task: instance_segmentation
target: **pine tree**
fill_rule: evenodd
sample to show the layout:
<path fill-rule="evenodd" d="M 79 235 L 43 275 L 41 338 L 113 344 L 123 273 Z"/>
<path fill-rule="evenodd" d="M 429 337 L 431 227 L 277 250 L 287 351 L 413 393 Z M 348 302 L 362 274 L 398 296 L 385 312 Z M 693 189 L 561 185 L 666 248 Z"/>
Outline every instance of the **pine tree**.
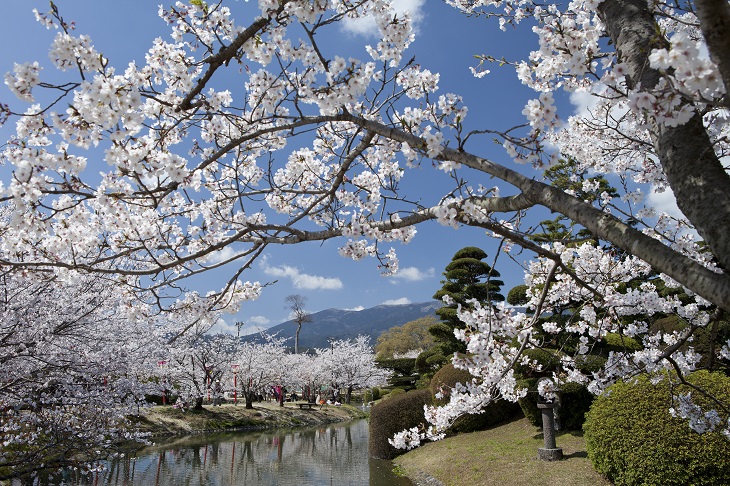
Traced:
<path fill-rule="evenodd" d="M 443 287 L 435 293 L 433 297 L 441 301 L 447 294 L 454 302 L 435 311 L 442 321 L 428 329 L 433 336 L 436 344 L 419 355 L 417 362 L 418 369 L 423 373 L 432 373 L 448 362 L 454 352 L 462 353 L 466 351 L 466 345 L 454 336 L 454 329 L 462 329 L 466 326 L 458 319 L 457 310 L 459 303 L 464 308 L 473 308 L 472 300 L 478 301 L 481 305 L 485 305 L 506 300 L 500 292 L 503 282 L 499 280 L 500 274 L 483 261 L 488 256 L 484 251 L 476 247 L 466 247 L 457 251 L 443 273 L 445 279 L 441 281 Z"/>

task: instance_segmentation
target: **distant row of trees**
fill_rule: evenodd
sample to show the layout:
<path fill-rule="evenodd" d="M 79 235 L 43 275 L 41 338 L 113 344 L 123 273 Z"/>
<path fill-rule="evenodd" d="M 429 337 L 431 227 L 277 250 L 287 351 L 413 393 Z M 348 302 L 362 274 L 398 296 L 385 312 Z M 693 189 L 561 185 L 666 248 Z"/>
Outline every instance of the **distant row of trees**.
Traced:
<path fill-rule="evenodd" d="M 156 315 L 100 276 L 78 273 L 10 272 L 0 275 L 0 368 L 3 372 L 0 387 L 0 481 L 63 467 L 88 467 L 116 451 L 117 444 L 132 439 L 142 439 L 130 421 L 155 399 L 199 408 L 214 391 L 217 380 L 225 391 L 235 391 L 249 409 L 258 395 L 267 395 L 273 386 L 280 385 L 291 391 L 309 391 L 312 397 L 319 391 L 340 389 L 348 402 L 354 389 L 383 385 L 389 373 L 375 366 L 374 352 L 367 336 L 331 341 L 330 347 L 305 354 L 291 354 L 282 339 L 270 338 L 261 343 L 243 342 L 229 334 L 207 335 L 213 320 L 191 318 L 187 312 Z"/>

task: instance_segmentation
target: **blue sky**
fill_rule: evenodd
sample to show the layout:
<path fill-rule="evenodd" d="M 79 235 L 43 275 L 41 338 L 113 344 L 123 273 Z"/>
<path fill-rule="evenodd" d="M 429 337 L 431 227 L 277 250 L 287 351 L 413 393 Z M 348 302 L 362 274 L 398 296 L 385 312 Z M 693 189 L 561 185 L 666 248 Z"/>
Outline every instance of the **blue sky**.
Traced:
<path fill-rule="evenodd" d="M 451 229 L 434 222 L 419 226 L 417 237 L 409 245 L 397 246 L 401 271 L 396 277 L 381 277 L 375 259 L 356 262 L 340 257 L 337 251 L 343 240 L 268 249 L 266 255 L 242 279 L 262 282 L 279 281 L 266 289 L 258 301 L 245 304 L 239 314 L 226 316 L 221 328 L 235 331 L 234 322 L 243 321 L 248 326 L 270 326 L 288 319 L 285 296 L 299 293 L 307 299 L 307 309 L 313 313 L 327 308 L 358 309 L 384 304 L 428 301 L 440 286 L 441 273 L 457 250 L 468 245 L 480 246 L 488 253 L 490 265 L 498 242 L 486 236 L 483 230 L 471 228 Z M 488 66 L 492 72 L 480 80 L 472 76 L 468 67 L 476 65 L 474 54 L 494 54 L 514 60 L 525 59 L 530 50 L 536 47 L 536 36 L 527 28 L 499 32 L 494 21 L 467 17 L 438 0 L 406 0 L 405 7 L 416 13 L 417 37 L 408 54 L 424 67 L 441 74 L 441 93 L 460 93 L 469 109 L 467 124 L 469 129 L 483 128 L 504 129 L 525 122 L 521 112 L 527 100 L 537 96 L 518 82 L 513 67 Z M 130 0 L 122 2 L 101 1 L 57 0 L 56 4 L 65 18 L 76 22 L 78 32 L 90 35 L 95 45 L 115 66 L 124 67 L 131 59 L 143 63 L 145 53 L 155 37 L 168 38 L 169 33 L 164 23 L 157 15 L 157 2 Z M 0 53 L 0 75 L 12 70 L 13 62 L 37 61 L 47 64 L 47 50 L 56 31 L 48 31 L 34 20 L 32 8 L 47 11 L 48 1 L 25 0 L 0 4 L 0 14 L 5 21 L 0 37 L 4 49 Z M 344 51 L 365 59 L 364 44 L 377 42 L 366 25 L 346 25 L 325 46 L 334 54 Z M 423 168 L 423 173 L 407 174 L 406 180 L 413 180 L 425 198 L 442 196 L 443 172 Z M 496 267 L 505 281 L 504 294 L 513 286 L 522 283 L 522 269 L 508 258 L 501 256 Z M 471 151 L 508 165 L 508 158 L 501 148 L 486 137 L 470 146 Z M 227 280 L 228 272 L 216 271 L 196 280 L 191 286 L 202 291 L 219 287 Z M 256 14 L 255 2 L 239 1 L 229 3 L 239 24 Z M 22 106 L 3 85 L 0 89 L 0 101 L 18 109 Z M 556 96 L 562 117 L 566 117 L 572 109 L 567 99 Z M 0 127 L 0 138 L 7 140 L 13 127 Z M 481 176 L 470 181 L 488 186 L 495 184 Z M 556 217 L 543 212 L 532 216 L 536 221 Z M 528 254 L 515 255 L 520 262 L 529 258 Z M 47 67 L 41 75 L 50 75 L 53 69 Z"/>

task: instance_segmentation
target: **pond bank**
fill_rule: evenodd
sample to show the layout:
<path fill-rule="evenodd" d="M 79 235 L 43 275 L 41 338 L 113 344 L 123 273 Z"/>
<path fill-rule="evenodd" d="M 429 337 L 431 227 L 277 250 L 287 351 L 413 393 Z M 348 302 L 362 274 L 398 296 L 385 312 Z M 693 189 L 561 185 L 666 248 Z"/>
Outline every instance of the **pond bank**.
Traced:
<path fill-rule="evenodd" d="M 339 406 L 330 405 L 316 406 L 311 409 L 301 409 L 294 403 L 285 403 L 283 408 L 274 402 L 255 403 L 253 409 L 246 409 L 244 404 L 225 404 L 218 406 L 204 405 L 202 411 L 189 409 L 184 411 L 168 406 L 156 406 L 146 410 L 141 416 L 133 419 L 134 423 L 141 431 L 150 433 L 154 436 L 186 435 L 234 430 L 249 430 L 273 428 L 286 428 L 342 422 L 367 417 L 366 413 L 356 407 L 344 404 Z"/>

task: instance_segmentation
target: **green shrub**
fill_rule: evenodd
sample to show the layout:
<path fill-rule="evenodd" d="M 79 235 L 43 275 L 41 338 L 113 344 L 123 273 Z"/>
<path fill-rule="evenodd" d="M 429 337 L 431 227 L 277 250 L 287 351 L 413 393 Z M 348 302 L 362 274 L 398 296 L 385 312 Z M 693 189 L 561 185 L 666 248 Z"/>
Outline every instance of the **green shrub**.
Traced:
<path fill-rule="evenodd" d="M 641 350 L 642 347 L 638 340 L 627 336 L 616 333 L 607 333 L 602 339 L 600 343 L 600 347 L 607 352 L 613 351 L 616 352 Z"/>
<path fill-rule="evenodd" d="M 397 432 L 417 426 L 425 422 L 424 413 L 424 405 L 431 404 L 431 394 L 428 389 L 414 390 L 407 393 L 403 392 L 373 406 L 370 413 L 369 431 L 369 451 L 372 458 L 389 460 L 407 451 L 396 449 L 388 443 L 388 439 L 392 438 Z"/>
<path fill-rule="evenodd" d="M 536 362 L 541 368 L 540 371 L 536 371 L 530 366 L 520 364 L 516 364 L 514 368 L 516 373 L 525 376 L 532 376 L 536 374 L 542 376 L 558 369 L 563 354 L 557 350 L 541 348 L 530 348 L 523 351 L 522 356 L 528 358 L 532 361 Z"/>
<path fill-rule="evenodd" d="M 389 399 L 398 396 L 398 395 L 406 393 L 406 390 L 405 390 L 401 388 L 393 388 L 389 390 L 388 389 L 387 393 L 383 393 L 382 396 L 383 399 Z"/>
<path fill-rule="evenodd" d="M 597 372 L 603 368 L 607 361 L 607 358 L 599 355 L 588 354 L 586 355 L 579 355 L 575 357 L 575 365 L 577 369 L 586 374 Z"/>
<path fill-rule="evenodd" d="M 562 390 L 560 394 L 560 406 L 557 414 L 561 430 L 581 430 L 585 421 L 585 415 L 589 410 L 595 398 L 586 387 L 577 383 L 568 383 L 562 386 Z"/>
<path fill-rule="evenodd" d="M 540 427 L 542 426 L 542 422 L 541 413 L 537 406 L 538 396 L 537 391 L 537 386 L 538 378 L 526 378 L 517 380 L 517 387 L 527 389 L 528 391 L 527 395 L 519 400 L 518 403 L 524 415 L 532 425 Z"/>
<path fill-rule="evenodd" d="M 381 397 L 380 389 L 376 387 L 375 387 L 371 389 L 372 395 L 372 401 L 375 401 L 380 399 Z"/>
<path fill-rule="evenodd" d="M 672 417 L 668 412 L 672 395 L 665 380 L 655 385 L 645 376 L 634 381 L 618 383 L 609 388 L 609 393 L 596 399 L 587 417 L 584 428 L 588 454 L 595 468 L 617 485 L 711 485 L 730 484 L 730 443 L 719 431 L 699 434 L 689 428 L 687 420 Z M 689 377 L 689 382 L 707 391 L 724 403 L 730 403 L 730 379 L 723 374 L 700 371 Z M 693 400 L 702 407 L 711 408 L 711 402 L 696 391 L 692 391 Z M 672 390 L 675 395 L 688 393 L 691 389 L 686 386 L 677 386 Z"/>
<path fill-rule="evenodd" d="M 482 413 L 465 415 L 457 419 L 448 431 L 455 433 L 462 433 L 482 430 L 507 421 L 517 415 L 519 411 L 519 405 L 503 400 L 497 400 L 486 407 Z M 441 368 L 432 378 L 430 388 L 435 405 L 443 405 L 449 402 L 448 392 L 458 383 L 465 383 L 471 380 L 472 376 L 468 371 L 456 368 L 450 363 Z M 437 392 L 442 392 L 444 397 L 437 400 L 435 396 Z"/>

